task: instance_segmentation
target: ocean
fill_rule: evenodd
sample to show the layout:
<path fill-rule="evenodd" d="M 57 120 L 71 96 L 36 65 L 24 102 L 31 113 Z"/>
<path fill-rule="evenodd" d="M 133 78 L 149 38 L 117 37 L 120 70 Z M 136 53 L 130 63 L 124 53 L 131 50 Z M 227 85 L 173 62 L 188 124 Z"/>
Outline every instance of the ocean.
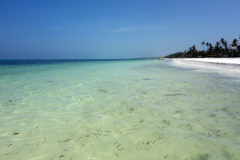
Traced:
<path fill-rule="evenodd" d="M 201 62 L 189 62 L 170 60 L 130 60 L 0 60 L 0 160 L 14 160 L 18 159 L 31 160 L 77 160 L 81 159 L 92 160 L 157 160 L 161 159 L 176 160 L 239 160 L 240 154 L 240 65 L 232 65 L 213 64 Z"/>

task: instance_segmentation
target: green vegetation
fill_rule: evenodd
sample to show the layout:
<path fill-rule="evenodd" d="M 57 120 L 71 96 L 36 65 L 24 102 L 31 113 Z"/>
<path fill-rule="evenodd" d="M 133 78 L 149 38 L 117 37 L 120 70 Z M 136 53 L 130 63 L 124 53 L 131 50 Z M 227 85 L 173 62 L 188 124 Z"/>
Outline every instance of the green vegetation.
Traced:
<path fill-rule="evenodd" d="M 164 57 L 167 58 L 194 58 L 217 57 L 240 57 L 240 46 L 237 39 L 236 38 L 232 41 L 231 46 L 237 48 L 237 50 L 234 50 L 230 48 L 228 48 L 228 44 L 226 40 L 223 38 L 221 38 L 220 41 L 217 41 L 214 47 L 211 43 L 207 42 L 205 44 L 204 40 L 201 44 L 203 46 L 203 50 L 197 50 L 194 44 L 193 46 L 188 48 L 188 52 L 186 49 L 184 52 L 177 52 Z M 204 49 L 204 47 L 206 44 L 207 50 Z M 239 34 L 239 38 L 240 40 L 240 36 Z"/>

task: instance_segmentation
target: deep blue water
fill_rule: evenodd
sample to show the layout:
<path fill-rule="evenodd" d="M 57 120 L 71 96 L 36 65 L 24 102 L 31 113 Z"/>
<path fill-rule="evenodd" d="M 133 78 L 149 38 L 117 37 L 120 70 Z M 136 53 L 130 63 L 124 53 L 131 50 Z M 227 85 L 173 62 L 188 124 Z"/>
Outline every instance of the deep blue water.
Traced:
<path fill-rule="evenodd" d="M 14 59 L 0 60 L 0 65 L 26 65 L 43 64 L 50 64 L 63 63 L 76 62 L 80 62 L 101 61 L 119 61 L 136 60 L 143 60 L 143 58 L 135 58 L 133 59 Z"/>

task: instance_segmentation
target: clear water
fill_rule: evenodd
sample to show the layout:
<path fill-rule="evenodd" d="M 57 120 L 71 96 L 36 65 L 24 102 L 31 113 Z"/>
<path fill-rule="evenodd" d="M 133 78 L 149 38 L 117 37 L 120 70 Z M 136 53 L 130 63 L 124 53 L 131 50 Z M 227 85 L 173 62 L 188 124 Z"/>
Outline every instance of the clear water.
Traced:
<path fill-rule="evenodd" d="M 238 160 L 240 156 L 240 87 L 239 66 L 231 66 L 173 61 L 141 60 L 123 60 L 121 61 L 67 61 L 60 62 L 48 61 L 12 63 L 1 61 L 0 72 L 0 159 L 7 160 L 24 159 L 35 160 L 39 159 L 72 160 L 85 159 L 100 160 L 113 159 L 132 160 L 158 159 L 183 160 L 222 160 Z"/>

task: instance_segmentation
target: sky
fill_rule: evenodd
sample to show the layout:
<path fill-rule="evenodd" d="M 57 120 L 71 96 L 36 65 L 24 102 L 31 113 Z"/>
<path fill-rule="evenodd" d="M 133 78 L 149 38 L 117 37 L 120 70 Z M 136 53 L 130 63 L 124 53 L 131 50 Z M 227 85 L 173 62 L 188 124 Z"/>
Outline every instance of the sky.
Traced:
<path fill-rule="evenodd" d="M 164 56 L 177 52 L 183 51 L 194 45 L 199 50 L 203 50 L 202 41 L 214 44 L 222 38 L 228 41 L 228 44 L 232 42 L 234 38 L 238 38 L 240 33 L 240 23 L 239 19 L 240 13 L 240 0 L 75 0 L 0 0 L 0 59 L 101 59 L 122 59 L 129 58 L 158 57 L 161 53 Z"/>

